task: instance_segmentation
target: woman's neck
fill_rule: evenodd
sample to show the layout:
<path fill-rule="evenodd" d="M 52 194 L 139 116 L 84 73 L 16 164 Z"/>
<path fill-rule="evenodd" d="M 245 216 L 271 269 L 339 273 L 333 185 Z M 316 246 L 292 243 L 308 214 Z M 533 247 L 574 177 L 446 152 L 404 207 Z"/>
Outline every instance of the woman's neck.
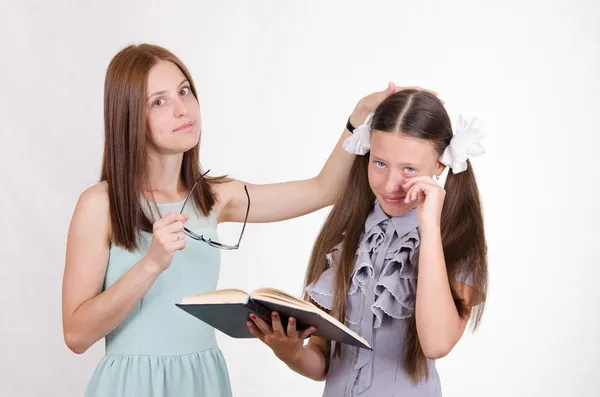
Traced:
<path fill-rule="evenodd" d="M 181 173 L 183 154 L 161 155 L 155 153 L 148 155 L 147 160 L 148 183 L 149 183 L 148 189 L 145 193 L 148 198 L 156 202 L 174 202 L 182 200 L 187 193 L 181 177 Z"/>

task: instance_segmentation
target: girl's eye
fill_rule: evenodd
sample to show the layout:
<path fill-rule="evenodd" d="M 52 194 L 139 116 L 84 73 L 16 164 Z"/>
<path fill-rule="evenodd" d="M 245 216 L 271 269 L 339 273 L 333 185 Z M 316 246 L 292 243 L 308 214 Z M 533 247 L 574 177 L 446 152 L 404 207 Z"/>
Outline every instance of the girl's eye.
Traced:
<path fill-rule="evenodd" d="M 408 173 L 413 173 L 417 171 L 414 168 L 410 167 L 406 167 L 405 170 Z"/>
<path fill-rule="evenodd" d="M 385 164 L 381 161 L 375 161 L 375 165 L 379 168 L 381 168 L 385 167 Z"/>
<path fill-rule="evenodd" d="M 162 99 L 158 99 L 153 102 L 153 106 L 158 107 L 159 107 L 163 105 L 165 101 Z"/>

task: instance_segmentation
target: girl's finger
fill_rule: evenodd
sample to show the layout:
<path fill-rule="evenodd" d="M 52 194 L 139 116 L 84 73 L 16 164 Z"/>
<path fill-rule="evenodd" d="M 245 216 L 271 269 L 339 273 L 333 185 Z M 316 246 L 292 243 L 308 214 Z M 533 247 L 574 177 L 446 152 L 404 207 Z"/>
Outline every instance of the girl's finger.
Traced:
<path fill-rule="evenodd" d="M 411 187 L 407 192 L 405 196 L 404 201 L 405 203 L 409 203 L 413 200 L 411 200 L 411 195 L 414 188 L 415 187 Z"/>
<path fill-rule="evenodd" d="M 249 321 L 246 323 L 251 333 L 262 341 L 264 342 L 264 333 L 261 332 L 252 321 Z"/>
<path fill-rule="evenodd" d="M 418 199 L 419 193 L 421 190 L 421 185 L 420 183 L 415 185 L 411 194 L 411 201 L 414 201 Z"/>
<path fill-rule="evenodd" d="M 284 336 L 285 334 L 281 321 L 279 314 L 276 312 L 272 312 L 271 317 L 272 315 L 272 328 L 274 333 L 280 336 Z"/>
<path fill-rule="evenodd" d="M 302 332 L 299 336 L 299 339 L 303 340 L 305 339 L 316 331 L 316 327 L 312 326 Z"/>
<path fill-rule="evenodd" d="M 296 322 L 295 318 L 291 317 L 288 320 L 287 329 L 287 333 L 288 337 L 290 337 L 294 335 L 296 335 Z"/>
<path fill-rule="evenodd" d="M 435 183 L 431 177 L 427 176 L 420 176 L 418 177 L 413 177 L 407 178 L 404 182 L 404 188 L 408 188 L 418 182 L 424 182 L 429 183 L 435 186 Z"/>
<path fill-rule="evenodd" d="M 419 182 L 412 186 L 412 187 L 410 191 L 409 190 L 410 196 L 409 201 L 413 201 L 418 200 L 421 194 L 426 195 L 427 191 L 430 187 L 427 183 L 421 182 Z"/>
<path fill-rule="evenodd" d="M 253 313 L 249 315 L 251 319 L 258 328 L 263 333 L 266 335 L 269 335 L 273 333 L 273 331 L 269 324 L 268 324 L 263 320 L 257 316 Z"/>

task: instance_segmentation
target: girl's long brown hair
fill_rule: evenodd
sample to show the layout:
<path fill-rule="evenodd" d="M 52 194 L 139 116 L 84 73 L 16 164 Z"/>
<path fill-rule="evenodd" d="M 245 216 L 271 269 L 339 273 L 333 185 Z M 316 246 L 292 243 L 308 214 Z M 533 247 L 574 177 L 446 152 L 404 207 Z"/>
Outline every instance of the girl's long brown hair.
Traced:
<path fill-rule="evenodd" d="M 457 311 L 463 317 L 469 315 L 472 306 L 472 329 L 476 329 L 480 323 L 487 293 L 487 247 L 484 230 L 483 218 L 478 189 L 472 166 L 469 161 L 467 170 L 456 175 L 449 171 L 445 185 L 446 195 L 442 210 L 441 225 L 442 242 L 448 277 Z M 368 181 L 368 168 L 369 156 L 356 156 L 344 191 L 327 218 L 313 247 L 305 282 L 305 287 L 319 278 L 328 267 L 326 256 L 337 244 L 342 243 L 342 253 L 334 284 L 334 300 L 331 312 L 339 321 L 345 322 L 347 296 L 357 248 L 364 229 L 364 225 L 375 198 Z M 430 141 L 441 156 L 453 136 L 449 117 L 442 104 L 435 96 L 425 92 L 413 90 L 403 90 L 389 97 L 377 109 L 372 120 L 372 129 L 387 133 L 402 133 L 413 137 Z M 415 383 L 428 376 L 427 360 L 420 345 L 416 325 L 416 316 L 412 315 L 408 320 L 405 338 L 404 370 Z M 459 297 L 455 288 L 457 277 L 464 274 L 472 276 L 473 296 L 470 308 Z M 334 356 L 341 355 L 340 344 L 335 344 Z M 327 358 L 331 350 L 331 342 L 327 341 Z M 311 298 L 305 293 L 304 299 Z"/>
<path fill-rule="evenodd" d="M 154 45 L 142 44 L 128 46 L 115 55 L 108 66 L 104 88 L 104 116 L 105 136 L 103 160 L 100 181 L 106 181 L 108 185 L 112 234 L 111 242 L 130 250 L 139 248 L 139 231 L 152 232 L 152 222 L 143 209 L 141 200 L 143 192 L 150 189 L 146 167 L 146 141 L 147 137 L 146 108 L 145 104 L 147 80 L 150 69 L 159 61 L 169 61 L 177 65 L 189 82 L 194 98 L 198 98 L 193 80 L 187 68 L 176 56 L 166 49 Z M 184 153 L 181 171 L 181 176 L 185 187 L 189 189 L 202 174 L 199 159 L 199 142 L 196 146 Z M 208 215 L 216 200 L 210 182 L 221 182 L 223 178 L 203 178 L 190 197 L 204 215 Z"/>

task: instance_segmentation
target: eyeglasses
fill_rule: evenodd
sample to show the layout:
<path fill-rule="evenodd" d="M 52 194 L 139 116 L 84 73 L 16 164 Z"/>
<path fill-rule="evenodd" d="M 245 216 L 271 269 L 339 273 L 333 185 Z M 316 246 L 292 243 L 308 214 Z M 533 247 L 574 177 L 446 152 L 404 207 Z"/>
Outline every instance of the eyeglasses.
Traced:
<path fill-rule="evenodd" d="M 247 198 L 247 209 L 241 233 L 237 243 L 234 245 L 228 245 L 213 241 L 210 238 L 206 239 L 203 235 L 199 235 L 184 227 L 184 233 L 189 237 L 196 240 L 201 241 L 215 248 L 226 250 L 233 250 L 238 249 L 245 229 L 248 217 L 250 206 L 250 198 L 246 184 L 244 188 Z M 198 183 L 210 170 L 208 170 L 198 178 L 188 193 L 185 199 L 179 214 L 182 214 L 184 207 L 192 193 Z"/>

